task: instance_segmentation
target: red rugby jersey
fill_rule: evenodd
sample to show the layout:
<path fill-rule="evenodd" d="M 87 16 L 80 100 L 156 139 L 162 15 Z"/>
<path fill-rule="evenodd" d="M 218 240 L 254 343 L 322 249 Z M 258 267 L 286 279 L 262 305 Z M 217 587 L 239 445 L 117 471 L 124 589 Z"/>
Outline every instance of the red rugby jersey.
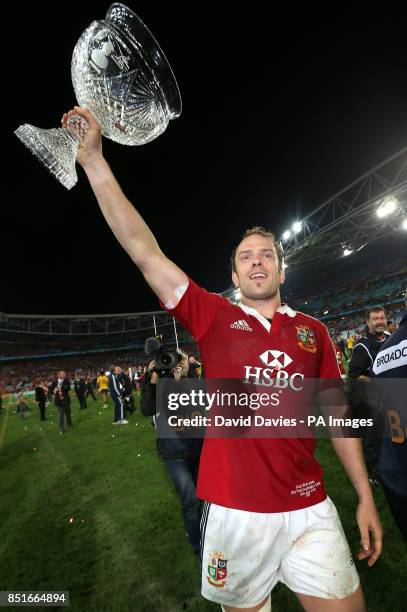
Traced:
<path fill-rule="evenodd" d="M 284 369 L 288 375 L 300 374 L 307 378 L 339 378 L 340 374 L 333 345 L 325 326 L 316 319 L 283 306 L 278 309 L 271 323 L 255 310 L 242 304 L 235 305 L 219 295 L 208 292 L 190 280 L 188 288 L 175 308 L 169 310 L 192 334 L 198 343 L 206 378 L 235 378 L 241 380 L 258 374 L 265 367 L 264 354 L 267 350 L 280 351 L 288 355 L 291 361 Z M 301 509 L 323 501 L 326 497 L 323 482 L 323 470 L 314 457 L 315 440 L 311 438 L 205 438 L 200 463 L 197 492 L 199 498 L 222 506 L 255 512 L 280 512 Z"/>

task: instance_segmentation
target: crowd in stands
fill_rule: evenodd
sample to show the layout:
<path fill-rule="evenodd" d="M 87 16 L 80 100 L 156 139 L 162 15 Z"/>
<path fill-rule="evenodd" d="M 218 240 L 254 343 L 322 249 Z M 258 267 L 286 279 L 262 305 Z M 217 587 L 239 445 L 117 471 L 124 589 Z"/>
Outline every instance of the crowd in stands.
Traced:
<path fill-rule="evenodd" d="M 108 370 L 114 364 L 120 367 L 123 371 L 128 371 L 130 367 L 133 372 L 138 369 L 143 370 L 150 360 L 143 351 L 128 350 L 130 351 L 109 351 L 97 354 L 78 356 L 53 357 L 45 359 L 17 361 L 12 361 L 8 363 L 3 363 L 0 369 L 0 395 L 31 391 L 42 381 L 49 383 L 55 376 L 56 372 L 61 369 L 65 370 L 71 379 L 78 373 L 87 380 L 92 380 L 96 378 L 101 370 Z M 191 343 L 180 347 L 189 355 L 198 355 L 197 346 Z"/>
<path fill-rule="evenodd" d="M 319 285 L 319 291 L 314 285 L 314 292 L 308 286 L 308 292 L 304 292 L 304 288 L 290 292 L 286 298 L 291 307 L 316 317 L 326 324 L 332 336 L 340 335 L 346 338 L 350 335 L 360 335 L 364 329 L 366 312 L 370 307 L 379 305 L 385 307 L 387 318 L 393 320 L 398 324 L 403 312 L 403 294 L 407 285 L 407 266 L 400 267 L 400 260 L 395 270 L 383 275 L 378 276 L 376 269 L 371 270 L 356 278 L 339 281 L 333 284 L 326 283 Z"/>
<path fill-rule="evenodd" d="M 40 381 L 49 381 L 55 377 L 55 373 L 60 369 L 64 369 L 73 379 L 76 372 L 80 372 L 85 378 L 92 379 L 103 369 L 108 370 L 113 363 L 126 370 L 130 367 L 139 367 L 146 359 L 144 353 L 136 353 L 132 351 L 123 351 L 119 352 L 106 352 L 92 355 L 59 357 L 36 360 L 13 361 L 2 365 L 0 372 L 0 394 L 13 393 L 33 390 Z"/>
<path fill-rule="evenodd" d="M 332 337 L 341 336 L 344 338 L 351 336 L 357 336 L 361 335 L 365 327 L 365 322 L 366 310 L 364 309 L 351 316 L 345 316 L 343 315 L 338 318 L 334 317 L 328 319 L 324 321 L 328 328 Z M 403 314 L 403 309 L 402 304 L 398 304 L 390 306 L 385 305 L 386 314 L 388 321 L 394 322 L 397 326 Z"/>
<path fill-rule="evenodd" d="M 321 320 L 326 324 L 333 339 L 338 342 L 351 338 L 353 343 L 364 333 L 366 312 L 372 306 L 384 306 L 388 320 L 398 323 L 404 310 L 403 292 L 407 286 L 407 265 L 403 258 L 380 262 L 380 275 L 377 271 L 377 262 L 368 262 L 359 272 L 349 267 L 349 274 L 335 274 L 329 278 L 320 277 L 318 281 L 303 283 L 290 281 L 283 292 L 283 299 L 293 308 L 311 315 Z M 141 347 L 143 343 L 125 334 L 102 336 L 46 338 L 46 342 L 40 337 L 26 337 L 22 334 L 9 335 L 0 338 L 0 394 L 32 390 L 40 380 L 50 380 L 58 369 L 63 368 L 72 375 L 79 370 L 86 377 L 91 378 L 102 369 L 108 369 L 113 362 L 125 370 L 146 363 L 146 355 Z M 187 332 L 179 328 L 179 342 L 188 354 L 198 354 L 197 347 Z M 29 358 L 44 354 L 48 357 L 33 359 Z M 76 351 L 76 355 L 59 354 Z M 17 359 L 25 355 L 28 359 Z M 99 349 L 104 352 L 92 352 Z"/>
<path fill-rule="evenodd" d="M 112 335 L 106 334 L 102 336 L 95 335 L 83 336 L 71 335 L 59 336 L 59 339 L 52 340 L 49 336 L 44 335 L 38 336 L 20 333 L 19 334 L 7 333 L 7 339 L 0 337 L 0 357 L 50 354 L 55 355 L 69 351 L 74 352 L 82 352 L 104 350 L 119 350 L 125 348 L 134 348 L 134 340 L 129 340 L 129 334 L 116 334 Z"/>

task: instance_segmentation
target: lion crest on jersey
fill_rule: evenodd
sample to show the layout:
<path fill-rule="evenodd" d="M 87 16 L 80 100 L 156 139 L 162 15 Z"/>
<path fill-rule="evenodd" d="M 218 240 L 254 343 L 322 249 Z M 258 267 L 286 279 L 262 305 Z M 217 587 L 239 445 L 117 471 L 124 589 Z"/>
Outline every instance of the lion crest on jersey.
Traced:
<path fill-rule="evenodd" d="M 313 329 L 307 326 L 303 325 L 301 326 L 296 326 L 297 334 L 297 342 L 298 346 L 302 349 L 315 354 L 317 350 L 315 334 Z"/>
<path fill-rule="evenodd" d="M 224 587 L 226 585 L 227 569 L 227 565 L 228 561 L 221 552 L 214 552 L 209 555 L 208 568 L 208 574 L 207 579 L 210 584 L 215 587 L 220 588 Z"/>

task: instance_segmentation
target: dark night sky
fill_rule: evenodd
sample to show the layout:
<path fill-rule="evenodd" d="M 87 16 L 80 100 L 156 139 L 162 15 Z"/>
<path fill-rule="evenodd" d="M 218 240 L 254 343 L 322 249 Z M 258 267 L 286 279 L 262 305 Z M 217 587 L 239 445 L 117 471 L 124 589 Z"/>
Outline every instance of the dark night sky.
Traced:
<path fill-rule="evenodd" d="M 297 206 L 301 217 L 351 181 L 407 144 L 406 30 L 407 16 L 370 10 L 358 16 L 354 7 L 342 13 L 300 12 L 291 5 L 286 9 L 260 8 L 264 3 L 167 3 L 142 1 L 129 3 L 157 37 L 174 70 L 183 97 L 183 113 L 158 140 L 142 147 L 125 147 L 104 139 L 104 152 L 127 195 L 149 223 L 163 250 L 200 284 L 213 291 L 221 291 L 229 285 L 228 255 L 246 227 L 260 224 L 280 234 L 296 218 Z M 69 73 L 72 51 L 80 34 L 93 20 L 103 18 L 109 2 L 86 2 L 79 6 L 29 4 L 12 18 L 12 4 L 3 15 L 3 23 L 16 30 L 14 44 L 7 49 L 6 81 L 3 85 L 3 192 L 0 247 L 2 260 L 0 311 L 12 313 L 99 313 L 131 312 L 158 308 L 158 302 L 105 223 L 81 170 L 78 185 L 68 192 L 45 170 L 12 133 L 22 122 L 44 127 L 58 127 L 62 113 L 76 103 Z"/>

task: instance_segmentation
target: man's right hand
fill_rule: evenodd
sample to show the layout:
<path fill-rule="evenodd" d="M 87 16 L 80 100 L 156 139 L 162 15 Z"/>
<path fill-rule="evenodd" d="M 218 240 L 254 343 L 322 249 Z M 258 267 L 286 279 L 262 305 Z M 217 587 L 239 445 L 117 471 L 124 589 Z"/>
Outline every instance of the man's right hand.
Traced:
<path fill-rule="evenodd" d="M 68 127 L 67 120 L 73 115 L 77 114 L 83 117 L 89 125 L 89 129 L 78 149 L 77 158 L 78 163 L 84 168 L 94 160 L 102 157 L 102 146 L 101 127 L 91 112 L 85 108 L 76 106 L 63 115 L 61 122 L 63 129 Z"/>

